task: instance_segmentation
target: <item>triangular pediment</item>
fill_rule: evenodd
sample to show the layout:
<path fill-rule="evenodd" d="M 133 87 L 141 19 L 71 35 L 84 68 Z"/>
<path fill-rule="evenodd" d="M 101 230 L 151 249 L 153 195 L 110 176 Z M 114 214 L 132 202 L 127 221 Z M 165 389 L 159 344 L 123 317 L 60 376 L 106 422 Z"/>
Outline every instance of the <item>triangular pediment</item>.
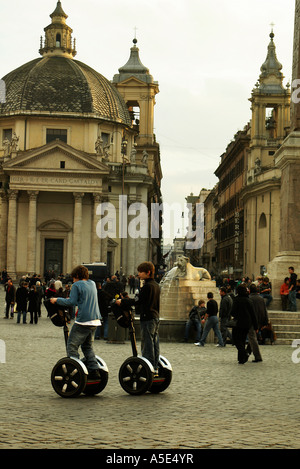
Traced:
<path fill-rule="evenodd" d="M 109 168 L 104 163 L 97 161 L 96 156 L 77 150 L 65 143 L 57 140 L 38 148 L 24 152 L 20 152 L 14 157 L 7 161 L 3 165 L 3 170 L 8 173 L 16 171 L 49 172 L 56 172 L 56 171 L 68 173 L 70 172 L 75 173 L 87 173 L 91 172 L 104 175 L 109 173 Z"/>
<path fill-rule="evenodd" d="M 124 86 L 122 85 L 137 87 L 135 86 L 147 87 L 148 85 L 149 84 L 144 81 L 143 81 L 132 75 L 128 78 L 127 78 L 121 82 L 120 81 L 120 85 Z"/>

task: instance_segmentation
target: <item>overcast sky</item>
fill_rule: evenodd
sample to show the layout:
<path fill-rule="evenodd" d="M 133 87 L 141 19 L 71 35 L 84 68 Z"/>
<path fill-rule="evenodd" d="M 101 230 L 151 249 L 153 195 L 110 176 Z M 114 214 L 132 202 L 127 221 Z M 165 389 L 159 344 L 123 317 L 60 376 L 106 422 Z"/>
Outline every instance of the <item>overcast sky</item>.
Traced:
<path fill-rule="evenodd" d="M 294 15 L 295 0 L 216 0 L 209 2 L 202 0 L 138 0 L 134 2 L 116 0 L 62 0 L 62 7 L 68 16 L 67 23 L 73 30 L 73 35 L 76 39 L 77 59 L 92 67 L 110 80 L 128 60 L 136 28 L 136 34 L 141 60 L 159 84 L 160 93 L 156 96 L 155 119 L 155 133 L 160 146 L 163 175 L 162 190 L 164 203 L 178 202 L 184 206 L 186 196 L 192 192 L 197 195 L 202 188 L 212 189 L 217 181 L 214 173 L 220 162 L 220 157 L 238 130 L 242 130 L 251 118 L 249 98 L 260 73 L 260 68 L 266 57 L 272 23 L 274 25 L 275 41 L 278 60 L 283 64 L 284 84 L 291 80 Z M 44 27 L 51 23 L 50 15 L 56 7 L 56 0 L 0 0 L 1 27 L 0 32 L 0 78 L 19 66 L 39 56 L 40 35 L 44 36 Z"/>

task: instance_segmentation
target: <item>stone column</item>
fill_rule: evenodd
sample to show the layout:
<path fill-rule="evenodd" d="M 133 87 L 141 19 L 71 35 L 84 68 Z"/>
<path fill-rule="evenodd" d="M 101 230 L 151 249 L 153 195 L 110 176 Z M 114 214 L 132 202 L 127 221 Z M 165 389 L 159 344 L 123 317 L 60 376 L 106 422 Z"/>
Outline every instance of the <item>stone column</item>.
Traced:
<path fill-rule="evenodd" d="M 37 235 L 36 231 L 37 225 L 37 203 L 38 191 L 27 191 L 29 198 L 28 223 L 27 221 L 27 271 L 32 274 L 36 272 L 36 247 Z"/>
<path fill-rule="evenodd" d="M 84 196 L 84 193 L 73 193 L 74 197 L 74 209 L 73 232 L 73 241 L 72 264 L 72 268 L 82 263 L 81 256 L 81 241 L 82 229 L 81 231 L 82 223 L 82 200 Z"/>
<path fill-rule="evenodd" d="M 290 132 L 280 148 L 275 155 L 275 163 L 277 167 L 281 169 L 281 190 L 280 199 L 281 203 L 280 212 L 280 234 L 279 251 L 275 257 L 268 265 L 268 275 L 272 281 L 274 297 L 278 300 L 279 306 L 279 289 L 283 280 L 288 275 L 288 267 L 293 266 L 299 278 L 300 275 L 300 241 L 299 237 L 300 229 L 300 208 L 299 189 L 300 167 L 300 104 L 292 95 L 291 106 L 291 119 Z M 294 41 L 293 54 L 293 80 L 300 80 L 300 0 L 296 0 L 295 13 Z M 272 308 L 278 306 L 273 302 Z"/>
<path fill-rule="evenodd" d="M 18 190 L 9 190 L 8 193 L 9 204 L 8 209 L 7 237 L 7 270 L 9 275 L 14 279 L 16 279 L 16 264 L 17 242 L 17 204 Z"/>
<path fill-rule="evenodd" d="M 101 256 L 101 241 L 102 241 L 97 235 L 96 229 L 97 225 L 97 217 L 96 213 L 98 205 L 101 203 L 101 194 L 95 193 L 92 195 L 93 197 L 92 213 L 91 228 L 91 262 L 100 262 Z"/>
<path fill-rule="evenodd" d="M 7 195 L 4 191 L 0 193 L 1 202 L 0 203 L 1 212 L 0 210 L 0 265 L 3 270 L 4 266 L 6 269 L 7 261 L 7 232 L 8 210 L 8 199 Z"/>

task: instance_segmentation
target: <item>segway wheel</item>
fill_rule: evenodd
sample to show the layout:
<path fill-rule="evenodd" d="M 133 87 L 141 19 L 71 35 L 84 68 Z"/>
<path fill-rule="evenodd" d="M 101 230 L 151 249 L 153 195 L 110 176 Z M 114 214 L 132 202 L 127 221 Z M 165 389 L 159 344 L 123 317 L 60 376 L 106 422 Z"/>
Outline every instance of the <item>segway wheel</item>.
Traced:
<path fill-rule="evenodd" d="M 96 356 L 97 361 L 99 366 L 100 378 L 101 379 L 97 380 L 90 381 L 88 376 L 87 379 L 86 385 L 83 391 L 84 394 L 89 395 L 94 395 L 98 394 L 103 391 L 106 386 L 108 382 L 108 378 L 109 374 L 107 366 L 105 362 L 100 357 Z M 85 359 L 83 359 L 84 364 L 85 363 Z"/>
<path fill-rule="evenodd" d="M 151 368 L 146 360 L 140 357 L 130 357 L 123 363 L 119 371 L 119 381 L 122 388 L 128 393 L 132 395 L 140 395 L 146 393 L 152 385 L 153 377 L 153 372 Z"/>
<path fill-rule="evenodd" d="M 78 360 L 72 358 L 66 357 L 58 361 L 54 367 L 51 374 L 51 382 L 54 389 L 56 393 L 62 397 L 67 398 L 77 397 L 82 393 L 86 386 L 87 378 L 87 371 L 85 365 Z"/>
<path fill-rule="evenodd" d="M 160 356 L 159 360 L 158 369 L 158 376 L 155 376 L 153 380 L 152 384 L 149 390 L 152 393 L 158 393 L 162 392 L 167 389 L 170 384 L 172 380 L 172 368 L 168 360 L 164 357 Z"/>

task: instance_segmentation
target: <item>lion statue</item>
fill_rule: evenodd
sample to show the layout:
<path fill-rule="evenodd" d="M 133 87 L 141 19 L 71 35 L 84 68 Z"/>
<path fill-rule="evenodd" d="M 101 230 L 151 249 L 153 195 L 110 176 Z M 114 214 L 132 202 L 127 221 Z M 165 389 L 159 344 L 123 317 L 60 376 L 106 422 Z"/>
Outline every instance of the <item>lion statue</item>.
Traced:
<path fill-rule="evenodd" d="M 189 262 L 189 258 L 185 256 L 179 256 L 174 268 L 173 267 L 170 271 L 166 273 L 161 282 L 162 283 L 169 278 L 174 278 L 178 277 L 190 280 L 211 280 L 211 277 L 209 273 L 205 268 L 195 267 Z"/>

